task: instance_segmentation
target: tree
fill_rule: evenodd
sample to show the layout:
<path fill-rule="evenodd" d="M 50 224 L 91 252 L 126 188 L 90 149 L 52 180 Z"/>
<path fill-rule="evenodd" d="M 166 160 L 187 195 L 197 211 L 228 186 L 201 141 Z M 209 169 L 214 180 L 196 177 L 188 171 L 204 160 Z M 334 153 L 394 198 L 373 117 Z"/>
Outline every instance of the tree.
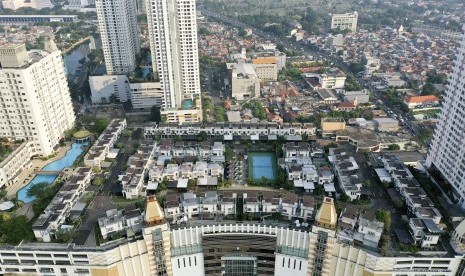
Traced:
<path fill-rule="evenodd" d="M 36 184 L 29 187 L 27 191 L 27 196 L 29 197 L 33 197 L 37 198 L 43 195 L 45 191 L 49 186 L 50 184 L 46 182 L 40 182 Z"/>
<path fill-rule="evenodd" d="M 340 198 L 341 201 L 344 202 L 350 202 L 350 198 L 347 194 L 343 193 Z"/>
<path fill-rule="evenodd" d="M 240 29 L 238 34 L 240 37 L 244 37 L 247 36 L 247 31 L 243 30 L 245 29 Z"/>
<path fill-rule="evenodd" d="M 430 95 L 434 93 L 435 92 L 435 88 L 433 84 L 428 82 L 423 86 L 421 93 L 421 95 Z"/>
<path fill-rule="evenodd" d="M 129 130 L 125 130 L 123 133 L 123 136 L 128 138 L 132 136 L 133 134 L 133 132 Z"/>
<path fill-rule="evenodd" d="M 1 199 L 7 196 L 7 191 L 5 190 L 0 190 L 0 199 Z"/>
<path fill-rule="evenodd" d="M 219 106 L 215 106 L 213 109 L 216 121 L 219 122 L 223 122 L 225 121 L 224 117 L 225 115 L 225 111 L 223 107 Z"/>
<path fill-rule="evenodd" d="M 207 140 L 208 139 L 208 135 L 207 132 L 203 131 L 200 131 L 197 138 L 199 142 L 203 142 Z"/>
<path fill-rule="evenodd" d="M 189 179 L 188 182 L 188 189 L 191 190 L 195 188 L 197 184 L 197 183 L 196 179 Z"/>
<path fill-rule="evenodd" d="M 31 227 L 26 216 L 17 216 L 4 221 L 2 216 L 0 219 L 0 243 L 5 243 L 13 245 L 18 245 L 22 240 L 28 241 L 32 240 L 34 237 Z"/>
<path fill-rule="evenodd" d="M 155 121 L 153 122 L 160 123 L 161 121 L 161 112 L 160 107 L 156 106 L 152 106 L 150 116 L 150 121 Z"/>
<path fill-rule="evenodd" d="M 399 151 L 401 149 L 399 145 L 397 144 L 392 144 L 394 145 L 390 145 L 388 148 L 388 150 L 393 151 Z"/>
<path fill-rule="evenodd" d="M 226 160 L 232 160 L 234 156 L 234 152 L 233 148 L 229 147 L 226 147 L 224 154 Z"/>
<path fill-rule="evenodd" d="M 165 176 L 160 184 L 158 188 L 159 191 L 163 191 L 167 189 L 168 181 L 166 176 Z"/>
<path fill-rule="evenodd" d="M 103 183 L 103 179 L 100 177 L 95 177 L 92 183 L 94 186 L 98 186 L 98 187 L 102 185 Z"/>
<path fill-rule="evenodd" d="M 383 210 L 379 209 L 377 210 L 376 211 L 376 219 L 384 223 L 384 226 L 385 230 L 389 231 L 391 226 L 391 214 L 389 210 Z"/>

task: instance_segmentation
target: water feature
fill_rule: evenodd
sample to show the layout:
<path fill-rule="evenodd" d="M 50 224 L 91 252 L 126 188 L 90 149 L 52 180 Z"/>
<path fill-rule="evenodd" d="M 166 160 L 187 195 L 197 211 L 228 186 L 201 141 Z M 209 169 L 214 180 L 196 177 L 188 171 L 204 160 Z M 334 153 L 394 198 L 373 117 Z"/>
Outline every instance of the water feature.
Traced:
<path fill-rule="evenodd" d="M 84 148 L 87 144 L 72 143 L 71 149 L 69 149 L 64 157 L 49 164 L 45 166 L 42 170 L 45 171 L 60 171 L 67 167 L 71 167 L 77 158 L 81 155 L 84 150 Z M 22 201 L 26 203 L 32 202 L 36 197 L 28 197 L 27 192 L 30 187 L 36 185 L 37 183 L 44 182 L 51 184 L 59 175 L 36 175 L 26 186 L 19 190 L 17 196 L 18 200 Z"/>
<path fill-rule="evenodd" d="M 188 100 L 184 100 L 182 105 L 182 109 L 187 110 L 191 108 L 193 104 L 193 101 L 189 99 Z"/>
<path fill-rule="evenodd" d="M 64 57 L 65 65 L 67 72 L 68 75 L 75 75 L 77 70 L 79 69 L 81 65 L 79 62 L 83 57 L 87 57 L 87 56 L 90 51 L 89 44 L 87 43 L 81 45 L 75 49 L 70 53 L 66 54 Z"/>

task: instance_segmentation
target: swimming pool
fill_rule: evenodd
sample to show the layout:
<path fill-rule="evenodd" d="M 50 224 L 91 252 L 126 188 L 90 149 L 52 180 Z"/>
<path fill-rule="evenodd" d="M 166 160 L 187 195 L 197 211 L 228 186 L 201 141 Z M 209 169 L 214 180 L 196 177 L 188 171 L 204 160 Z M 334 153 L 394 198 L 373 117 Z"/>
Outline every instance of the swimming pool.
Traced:
<path fill-rule="evenodd" d="M 45 166 L 42 170 L 45 171 L 60 171 L 67 167 L 71 167 L 75 161 L 82 153 L 84 147 L 88 144 L 77 143 L 73 143 L 70 149 L 69 149 L 64 157 Z M 50 184 L 56 179 L 58 175 L 37 175 L 24 187 L 18 191 L 17 196 L 18 200 L 22 201 L 26 203 L 32 202 L 36 197 L 28 197 L 27 194 L 28 189 L 38 183 L 43 182 Z"/>
<path fill-rule="evenodd" d="M 249 170 L 249 177 L 251 177 L 255 180 L 261 180 L 263 176 L 269 180 L 275 180 L 277 173 L 277 168 L 276 159 L 274 154 L 270 152 L 250 152 L 248 156 Z"/>
<path fill-rule="evenodd" d="M 183 109 L 186 110 L 190 109 L 192 107 L 193 103 L 193 101 L 191 100 L 184 100 L 182 106 Z"/>

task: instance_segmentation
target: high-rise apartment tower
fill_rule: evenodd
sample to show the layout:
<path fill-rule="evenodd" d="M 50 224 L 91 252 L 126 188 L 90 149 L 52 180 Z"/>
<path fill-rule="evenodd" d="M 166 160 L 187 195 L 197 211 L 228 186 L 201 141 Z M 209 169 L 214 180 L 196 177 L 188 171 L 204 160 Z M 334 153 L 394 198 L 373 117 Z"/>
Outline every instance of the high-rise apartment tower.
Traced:
<path fill-rule="evenodd" d="M 96 0 L 95 2 L 98 18 L 99 28 L 101 35 L 104 57 L 108 74 L 127 74 L 133 72 L 136 67 L 136 57 L 140 52 L 140 44 L 137 23 L 137 11 L 136 0 Z"/>
<path fill-rule="evenodd" d="M 451 74 L 450 74 L 446 91 L 444 95 L 443 105 L 441 110 L 441 114 L 431 143 L 426 165 L 430 167 L 434 165 L 441 173 L 446 180 L 451 184 L 454 197 L 459 200 L 461 205 L 465 207 L 465 122 L 465 69 L 465 33 L 458 47 L 455 63 Z"/>
<path fill-rule="evenodd" d="M 200 83 L 198 53 L 196 11 L 196 5 L 195 0 L 164 0 L 150 1 L 146 0 L 148 25 L 153 63 L 160 79 L 161 87 L 164 94 L 164 102 L 162 114 L 166 115 L 168 121 L 181 123 L 200 120 Z"/>
<path fill-rule="evenodd" d="M 64 136 L 64 132 L 74 126 L 75 118 L 61 53 L 52 40 L 47 40 L 44 50 L 27 51 L 24 44 L 19 44 L 0 46 L 0 137 L 18 140 L 34 141 L 34 150 L 37 155 L 47 156 L 51 154 Z"/>

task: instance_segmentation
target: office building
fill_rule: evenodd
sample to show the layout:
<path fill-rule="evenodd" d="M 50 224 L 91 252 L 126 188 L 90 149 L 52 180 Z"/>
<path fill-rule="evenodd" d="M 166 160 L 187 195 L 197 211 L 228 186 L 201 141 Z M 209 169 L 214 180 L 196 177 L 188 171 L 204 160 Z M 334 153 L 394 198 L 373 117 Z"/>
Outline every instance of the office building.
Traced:
<path fill-rule="evenodd" d="M 91 92 L 91 99 L 93 104 L 105 104 L 113 102 L 115 100 L 121 102 L 126 102 L 130 100 L 132 107 L 136 110 L 148 110 L 154 106 L 163 107 L 163 93 L 159 82 L 153 82 L 131 83 L 126 75 L 104 75 L 102 76 L 90 76 L 89 81 Z"/>
<path fill-rule="evenodd" d="M 140 52 L 140 45 L 137 21 L 137 10 L 135 0 L 95 0 L 99 26 L 102 42 L 104 56 L 106 67 L 108 74 L 127 74 L 133 72 L 136 67 L 136 57 Z"/>
<path fill-rule="evenodd" d="M 252 59 L 253 68 L 254 68 L 256 73 L 258 77 L 262 82 L 265 81 L 277 81 L 278 75 L 278 68 L 276 58 L 272 57 L 267 57 L 263 58 L 258 58 Z"/>
<path fill-rule="evenodd" d="M 48 39 L 45 43 L 45 50 L 39 50 L 27 51 L 24 44 L 0 46 L 0 99 L 1 103 L 0 116 L 0 136 L 16 140 L 23 140 L 34 141 L 34 155 L 47 156 L 53 153 L 60 141 L 64 136 L 64 132 L 74 127 L 75 118 L 64 67 L 62 55 L 52 40 Z"/>
<path fill-rule="evenodd" d="M 260 96 L 260 79 L 257 74 L 252 64 L 246 63 L 241 63 L 232 65 L 232 72 L 231 76 L 232 80 L 232 97 L 238 100 L 242 100 L 247 99 L 256 98 Z"/>
<path fill-rule="evenodd" d="M 458 48 L 455 62 L 452 73 L 450 74 L 446 91 L 444 95 L 442 109 L 430 147 L 429 153 L 426 162 L 426 166 L 431 167 L 433 166 L 440 171 L 443 177 L 451 184 L 453 195 L 459 202 L 465 208 L 465 177 L 463 173 L 465 170 L 465 156 L 463 153 L 465 150 L 465 138 L 462 134 L 465 132 L 464 111 L 465 99 L 463 96 L 465 93 L 465 88 L 463 84 L 465 80 L 465 72 L 463 69 L 465 65 L 465 34 L 464 34 Z"/>
<path fill-rule="evenodd" d="M 201 120 L 200 87 L 197 38 L 196 4 L 194 0 L 177 1 L 173 0 L 164 0 L 147 2 L 147 9 L 148 25 L 153 63 L 156 67 L 164 97 L 164 104 L 162 112 L 168 122 L 178 123 L 189 122 L 197 122 Z"/>
<path fill-rule="evenodd" d="M 130 98 L 130 85 L 128 77 L 125 75 L 104 75 L 100 76 L 89 76 L 89 82 L 91 93 L 91 100 L 93 104 L 102 104 L 109 103 L 113 99 L 117 100 L 121 102 L 127 102 Z"/>
<path fill-rule="evenodd" d="M 348 30 L 352 32 L 356 32 L 357 28 L 358 15 L 357 11 L 352 13 L 338 14 L 332 14 L 331 29 L 333 29 Z"/>

